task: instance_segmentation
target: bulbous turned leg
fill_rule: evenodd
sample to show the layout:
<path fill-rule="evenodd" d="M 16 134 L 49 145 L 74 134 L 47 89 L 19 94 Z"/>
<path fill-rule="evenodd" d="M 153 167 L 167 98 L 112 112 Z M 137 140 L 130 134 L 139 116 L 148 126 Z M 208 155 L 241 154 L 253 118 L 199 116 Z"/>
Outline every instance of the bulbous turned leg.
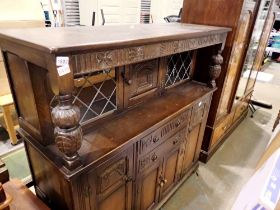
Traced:
<path fill-rule="evenodd" d="M 57 106 L 52 110 L 52 119 L 55 126 L 54 135 L 55 133 L 55 143 L 59 150 L 63 153 L 63 157 L 64 165 L 67 169 L 72 170 L 76 169 L 82 164 L 79 157 L 78 152 L 81 146 L 83 136 L 81 127 L 79 124 L 80 115 L 80 111 L 78 107 L 72 104 L 72 95 L 66 95 L 64 96 L 59 96 L 59 102 Z"/>
<path fill-rule="evenodd" d="M 211 59 L 211 64 L 209 70 L 209 75 L 210 79 L 208 83 L 208 86 L 211 88 L 216 88 L 216 82 L 215 80 L 220 76 L 221 70 L 221 65 L 223 62 L 223 57 L 221 55 L 221 51 L 219 51 L 217 55 L 213 55 Z"/>

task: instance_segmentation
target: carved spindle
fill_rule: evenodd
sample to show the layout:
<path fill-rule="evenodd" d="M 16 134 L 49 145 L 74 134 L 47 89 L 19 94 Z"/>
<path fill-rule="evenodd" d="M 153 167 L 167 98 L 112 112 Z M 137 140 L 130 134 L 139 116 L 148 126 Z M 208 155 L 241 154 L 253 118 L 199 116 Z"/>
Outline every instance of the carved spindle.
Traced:
<path fill-rule="evenodd" d="M 217 55 L 212 56 L 211 61 L 210 69 L 209 70 L 209 74 L 210 80 L 208 84 L 209 87 L 212 88 L 216 88 L 216 82 L 215 80 L 220 76 L 221 70 L 221 65 L 223 62 L 223 57 L 221 55 L 221 51 L 219 51 Z"/>
<path fill-rule="evenodd" d="M 80 111 L 78 107 L 72 104 L 72 95 L 65 95 L 63 96 L 59 96 L 59 102 L 57 106 L 52 110 L 52 119 L 55 126 L 55 142 L 59 150 L 63 153 L 64 157 L 63 158 L 65 167 L 70 170 L 76 169 L 77 167 L 81 166 L 81 162 L 79 157 L 78 152 L 81 146 L 82 137 L 83 137 L 81 126 L 79 125 L 80 115 Z"/>

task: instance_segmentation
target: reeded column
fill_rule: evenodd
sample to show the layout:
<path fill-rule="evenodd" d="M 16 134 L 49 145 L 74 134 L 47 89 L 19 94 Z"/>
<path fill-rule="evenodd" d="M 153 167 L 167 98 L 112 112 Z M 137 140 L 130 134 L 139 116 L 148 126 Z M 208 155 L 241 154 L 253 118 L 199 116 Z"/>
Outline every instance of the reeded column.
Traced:
<path fill-rule="evenodd" d="M 222 51 L 220 50 L 219 50 L 217 55 L 213 55 L 211 59 L 211 63 L 209 71 L 210 82 L 209 80 L 208 85 L 211 88 L 216 88 L 216 82 L 215 80 L 220 76 L 221 70 L 221 65 L 223 62 L 223 57 L 221 55 Z"/>
<path fill-rule="evenodd" d="M 81 166 L 81 162 L 79 158 L 78 151 L 80 149 L 83 136 L 81 127 L 79 123 L 80 117 L 80 111 L 78 107 L 72 104 L 72 95 L 60 95 L 58 98 L 59 102 L 57 106 L 52 110 L 52 119 L 55 126 L 55 132 L 54 130 L 55 138 L 55 142 L 57 147 L 63 154 L 64 165 L 67 169 L 72 170 L 76 169 L 77 167 Z"/>

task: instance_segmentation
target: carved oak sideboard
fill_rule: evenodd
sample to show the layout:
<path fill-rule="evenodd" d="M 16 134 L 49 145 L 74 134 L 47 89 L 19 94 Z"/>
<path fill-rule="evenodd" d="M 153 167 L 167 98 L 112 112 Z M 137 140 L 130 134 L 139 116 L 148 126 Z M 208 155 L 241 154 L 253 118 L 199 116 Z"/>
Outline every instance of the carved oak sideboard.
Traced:
<path fill-rule="evenodd" d="M 223 59 L 220 54 L 228 32 L 228 28 L 186 24 L 162 24 L 158 25 L 136 25 L 91 27 L 24 29 L 8 29 L 0 31 L 0 43 L 16 107 L 19 117 L 20 128 L 19 132 L 23 136 L 37 195 L 53 209 L 86 210 L 147 210 L 159 208 L 198 166 L 198 159 L 212 95 L 216 88 L 215 80 L 219 75 Z M 210 67 L 199 72 L 206 76 L 200 81 L 193 81 L 192 77 L 196 69 L 196 62 L 205 62 Z M 206 47 L 212 50 L 212 55 L 196 61 L 196 51 Z"/>

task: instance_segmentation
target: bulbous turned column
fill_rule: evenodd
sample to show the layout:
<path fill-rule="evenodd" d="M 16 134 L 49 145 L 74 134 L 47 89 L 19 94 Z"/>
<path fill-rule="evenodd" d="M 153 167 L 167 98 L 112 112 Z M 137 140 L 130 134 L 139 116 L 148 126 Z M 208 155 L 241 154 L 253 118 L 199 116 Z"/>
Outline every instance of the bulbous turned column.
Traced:
<path fill-rule="evenodd" d="M 210 82 L 209 80 L 208 86 L 211 88 L 216 88 L 216 82 L 215 80 L 220 76 L 221 70 L 221 65 L 223 62 L 223 57 L 221 55 L 222 51 L 218 51 L 218 53 L 217 55 L 213 55 L 211 59 L 211 63 L 209 71 Z"/>
<path fill-rule="evenodd" d="M 54 134 L 55 136 L 55 142 L 57 147 L 63 154 L 64 165 L 68 170 L 73 170 L 81 166 L 81 162 L 78 154 L 78 150 L 80 149 L 83 136 L 81 127 L 79 123 L 80 117 L 80 111 L 78 107 L 72 104 L 72 95 L 66 95 L 60 96 L 58 98 L 59 103 L 52 111 L 52 119 L 55 126 Z"/>

